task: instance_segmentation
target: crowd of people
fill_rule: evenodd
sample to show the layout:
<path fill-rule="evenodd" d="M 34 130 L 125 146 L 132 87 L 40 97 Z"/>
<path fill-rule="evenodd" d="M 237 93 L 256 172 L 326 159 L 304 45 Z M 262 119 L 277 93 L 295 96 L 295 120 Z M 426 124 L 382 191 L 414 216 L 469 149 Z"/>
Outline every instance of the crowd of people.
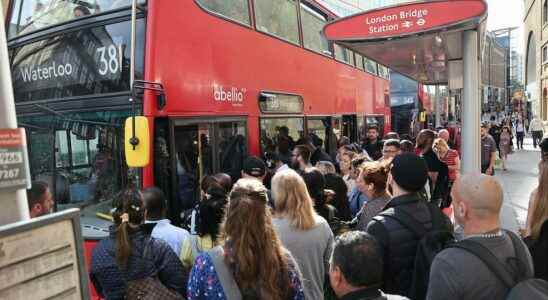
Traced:
<path fill-rule="evenodd" d="M 377 128 L 370 128 L 363 144 L 353 144 L 347 139 L 340 139 L 336 153 L 332 156 L 305 143 L 295 145 L 289 157 L 272 151 L 263 158 L 251 156 L 244 160 L 241 177 L 234 182 L 229 175 L 221 173 L 207 176 L 201 180 L 201 200 L 192 211 L 184 229 L 173 225 L 166 217 L 167 201 L 162 191 L 154 187 L 143 190 L 128 189 L 120 193 L 113 204 L 113 224 L 108 238 L 101 240 L 93 251 L 90 272 L 91 282 L 100 296 L 106 299 L 125 299 L 134 291 L 169 299 L 487 299 L 503 299 L 512 292 L 524 299 L 548 299 L 548 275 L 548 139 L 542 140 L 538 185 L 531 195 L 526 227 L 519 235 L 501 228 L 499 219 L 503 198 L 503 187 L 493 175 L 497 146 L 487 126 L 482 126 L 482 174 L 461 174 L 459 152 L 452 147 L 449 131 L 422 130 L 414 142 L 391 132 L 383 139 L 379 138 Z M 51 195 L 46 186 L 37 182 L 27 193 L 35 216 L 49 206 Z M 508 145 L 507 132 L 503 131 L 500 138 Z"/>

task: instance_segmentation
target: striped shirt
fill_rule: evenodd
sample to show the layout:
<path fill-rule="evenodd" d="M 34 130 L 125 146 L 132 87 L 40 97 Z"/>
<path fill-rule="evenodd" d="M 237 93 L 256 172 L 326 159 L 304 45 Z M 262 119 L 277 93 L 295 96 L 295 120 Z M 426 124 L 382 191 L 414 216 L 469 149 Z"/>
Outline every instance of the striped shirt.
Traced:
<path fill-rule="evenodd" d="M 456 166 L 456 161 L 458 157 L 459 159 L 459 155 L 457 151 L 450 148 L 445 156 L 442 160 L 448 167 Z M 456 170 L 454 169 L 449 169 L 449 174 L 448 174 L 450 182 L 454 182 L 456 179 Z"/>

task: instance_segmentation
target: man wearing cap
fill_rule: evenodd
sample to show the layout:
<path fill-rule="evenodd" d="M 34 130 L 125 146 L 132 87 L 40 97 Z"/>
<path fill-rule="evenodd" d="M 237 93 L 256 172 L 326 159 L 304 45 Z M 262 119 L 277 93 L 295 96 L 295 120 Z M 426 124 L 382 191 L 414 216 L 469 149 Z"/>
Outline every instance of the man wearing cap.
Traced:
<path fill-rule="evenodd" d="M 248 178 L 257 179 L 262 182 L 266 174 L 266 166 L 265 162 L 261 159 L 255 156 L 249 156 L 244 160 L 243 165 L 242 174 L 242 178 Z"/>
<path fill-rule="evenodd" d="M 401 219 L 411 217 L 423 225 L 426 231 L 437 230 L 447 230 L 452 231 L 449 219 L 438 209 L 432 209 L 419 193 L 427 182 L 428 171 L 425 161 L 413 153 L 404 153 L 395 157 L 392 163 L 392 167 L 387 180 L 393 191 L 393 197 L 384 208 L 382 213 L 374 218 L 368 225 L 366 231 L 377 239 L 383 250 L 384 256 L 384 277 L 382 290 L 387 293 L 409 296 L 414 268 L 414 264 L 418 242 L 423 236 L 419 237 L 398 221 L 398 217 L 402 215 Z M 433 228 L 431 211 L 444 220 L 443 228 Z"/>
<path fill-rule="evenodd" d="M 494 139 L 488 132 L 488 127 L 485 123 L 481 125 L 481 132 L 480 130 L 481 138 L 481 172 L 488 175 L 495 175 L 494 169 L 496 160 L 496 155 L 497 147 L 496 143 Z"/>

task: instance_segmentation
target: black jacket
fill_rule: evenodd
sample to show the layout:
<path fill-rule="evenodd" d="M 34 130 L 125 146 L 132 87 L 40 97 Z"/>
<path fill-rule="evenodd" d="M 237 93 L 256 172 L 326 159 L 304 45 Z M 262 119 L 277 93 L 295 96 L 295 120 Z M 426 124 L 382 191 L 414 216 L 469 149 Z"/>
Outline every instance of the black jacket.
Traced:
<path fill-rule="evenodd" d="M 144 225 L 141 229 L 131 234 L 130 235 L 132 253 L 129 259 L 127 269 L 122 271 L 118 266 L 115 258 L 116 244 L 114 227 L 111 228 L 111 232 L 110 237 L 100 241 L 93 251 L 91 260 L 90 273 L 90 278 L 99 295 L 107 300 L 118 299 L 124 299 L 126 291 L 126 280 L 132 280 L 146 278 L 156 273 L 160 281 L 167 287 L 178 292 L 182 296 L 186 295 L 186 289 L 187 275 L 183 268 L 182 263 L 167 243 L 161 240 L 150 237 L 148 231 L 152 229 Z M 146 258 L 143 259 L 143 251 L 146 244 L 148 248 Z"/>
<path fill-rule="evenodd" d="M 383 141 L 379 139 L 378 139 L 374 142 L 370 142 L 372 141 L 368 140 L 363 144 L 362 145 L 362 149 L 366 151 L 370 157 L 374 160 L 378 160 L 382 157 Z"/>
<path fill-rule="evenodd" d="M 315 166 L 317 162 L 322 161 L 327 161 L 332 162 L 332 158 L 321 148 L 319 147 L 315 149 L 315 150 L 311 155 L 310 159 L 310 163 L 314 166 Z"/>
<path fill-rule="evenodd" d="M 538 238 L 534 240 L 530 237 L 525 238 L 525 242 L 529 248 L 533 261 L 535 273 L 535 277 L 543 279 L 548 281 L 548 219 L 542 225 L 540 234 Z"/>
<path fill-rule="evenodd" d="M 384 284 L 382 290 L 387 293 L 402 295 L 408 295 L 411 285 L 412 278 L 417 247 L 419 239 L 408 229 L 393 218 L 381 216 L 376 216 L 368 225 L 366 231 L 375 237 L 381 246 L 384 253 Z M 428 230 L 432 229 L 431 214 L 427 203 L 418 193 L 401 196 L 391 199 L 384 209 L 386 212 L 396 216 L 403 211 L 412 216 L 424 226 Z M 451 230 L 451 225 L 450 220 L 439 210 L 435 211 L 442 215 L 445 221 L 446 230 Z"/>

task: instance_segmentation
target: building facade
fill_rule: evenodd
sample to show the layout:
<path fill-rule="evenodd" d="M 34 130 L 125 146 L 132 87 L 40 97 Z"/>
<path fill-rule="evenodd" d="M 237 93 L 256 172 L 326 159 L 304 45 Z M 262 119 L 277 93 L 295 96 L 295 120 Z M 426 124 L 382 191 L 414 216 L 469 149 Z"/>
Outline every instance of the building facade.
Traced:
<path fill-rule="evenodd" d="M 548 120 L 548 114 L 547 110 L 548 102 L 548 0 L 524 0 L 524 27 L 525 37 L 524 44 L 525 53 L 524 70 L 525 100 L 522 102 L 515 100 L 515 106 L 524 106 L 530 109 L 529 117 L 535 115 L 540 117 L 544 120 Z"/>
<path fill-rule="evenodd" d="M 482 54 L 481 67 L 481 85 L 483 93 L 480 97 L 482 101 L 482 111 L 488 118 L 491 116 L 500 116 L 505 113 L 508 106 L 507 91 L 508 52 L 506 48 L 500 45 L 495 37 L 492 33 L 488 32 L 486 35 L 485 42 Z"/>

